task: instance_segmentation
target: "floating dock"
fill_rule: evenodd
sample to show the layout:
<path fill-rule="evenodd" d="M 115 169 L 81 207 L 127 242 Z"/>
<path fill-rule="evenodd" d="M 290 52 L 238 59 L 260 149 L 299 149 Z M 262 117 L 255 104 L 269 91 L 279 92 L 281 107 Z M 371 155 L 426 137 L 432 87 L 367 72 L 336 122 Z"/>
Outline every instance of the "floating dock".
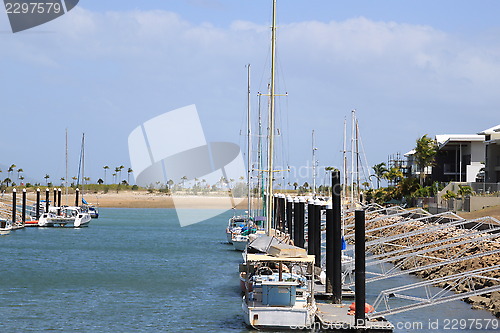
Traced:
<path fill-rule="evenodd" d="M 356 325 L 355 315 L 349 315 L 349 305 L 344 304 L 318 303 L 317 304 L 316 320 L 317 318 L 321 330 L 332 330 L 351 331 L 362 330 L 368 332 L 393 332 L 394 326 L 384 318 L 381 318 L 366 320 L 363 325 Z"/>

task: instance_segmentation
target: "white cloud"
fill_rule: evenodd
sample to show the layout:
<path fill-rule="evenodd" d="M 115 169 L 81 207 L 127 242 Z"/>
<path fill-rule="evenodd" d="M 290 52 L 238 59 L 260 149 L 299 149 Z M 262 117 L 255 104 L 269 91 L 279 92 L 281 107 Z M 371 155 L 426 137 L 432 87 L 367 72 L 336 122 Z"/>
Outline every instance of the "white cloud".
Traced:
<path fill-rule="evenodd" d="M 45 26 L 54 33 L 0 36 L 7 50 L 0 55 L 4 68 L 12 76 L 8 82 L 0 82 L 0 87 L 21 85 L 16 77 L 33 76 L 32 86 L 23 86 L 24 91 L 12 87 L 10 91 L 19 100 L 26 94 L 43 96 L 42 108 L 52 109 L 73 104 L 73 112 L 85 112 L 89 119 L 103 119 L 109 122 L 122 115 L 116 134 L 124 138 L 124 146 L 130 129 L 152 116 L 196 102 L 209 137 L 236 142 L 244 103 L 245 86 L 244 65 L 250 62 L 255 71 L 254 90 L 265 90 L 268 69 L 263 65 L 268 53 L 269 26 L 243 21 L 234 21 L 229 28 L 220 28 L 209 23 L 193 24 L 178 14 L 165 11 L 141 11 L 94 13 L 80 7 Z M 328 122 L 340 122 L 351 108 L 358 108 L 366 116 L 365 122 L 378 130 L 402 139 L 388 144 L 382 151 L 376 146 L 377 136 L 365 138 L 366 148 L 381 161 L 394 149 L 409 150 L 417 135 L 440 130 L 445 122 L 461 127 L 454 132 L 474 132 L 487 126 L 476 118 L 486 118 L 500 103 L 497 88 L 500 84 L 500 49 L 494 45 L 498 40 L 464 40 L 428 26 L 374 21 L 361 17 L 339 22 L 306 21 L 279 26 L 279 58 L 291 95 L 289 105 L 290 117 L 306 128 L 326 126 Z M 471 121 L 449 120 L 451 111 L 466 116 L 468 110 L 475 115 Z M 395 128 L 392 121 L 400 119 L 402 113 L 412 121 Z M 295 136 L 307 156 L 306 138 Z M 314 109 L 314 117 L 304 110 Z M 109 104 L 113 105 L 112 115 L 106 116 L 110 112 Z M 317 124 L 319 118 L 325 119 L 324 124 Z M 115 154 L 127 152 L 117 148 Z M 53 70 L 50 75 L 44 72 L 48 68 Z M 33 73 L 24 73 L 28 66 Z M 476 106 L 489 110 L 471 109 Z M 220 121 L 226 122 L 222 131 Z M 50 90 L 60 93 L 52 96 Z"/>

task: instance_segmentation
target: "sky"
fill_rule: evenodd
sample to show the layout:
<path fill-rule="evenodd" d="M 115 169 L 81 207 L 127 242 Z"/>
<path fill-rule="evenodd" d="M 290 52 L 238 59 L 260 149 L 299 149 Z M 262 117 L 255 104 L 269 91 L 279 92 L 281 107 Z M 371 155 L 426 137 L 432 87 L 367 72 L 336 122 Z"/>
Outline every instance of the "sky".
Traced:
<path fill-rule="evenodd" d="M 103 166 L 130 168 L 127 139 L 134 128 L 157 115 L 192 104 L 196 105 L 207 141 L 236 143 L 244 147 L 245 137 L 247 63 L 252 67 L 252 111 L 256 112 L 259 92 L 265 92 L 269 76 L 271 0 L 81 0 L 77 7 L 59 18 L 29 30 L 13 34 L 6 14 L 0 11 L 0 116 L 0 178 L 5 178 L 10 164 L 23 169 L 26 177 L 43 183 L 46 173 L 56 185 L 65 174 L 65 132 L 68 131 L 69 178 L 77 174 L 81 136 L 85 133 L 85 174 L 94 182 L 104 177 Z M 311 132 L 315 132 L 316 157 L 319 165 L 341 167 L 344 119 L 349 119 L 352 110 L 356 109 L 362 142 L 368 167 L 387 160 L 389 154 L 409 152 L 423 134 L 472 134 L 499 124 L 500 88 L 500 2 L 493 0 L 464 1 L 458 0 L 379 0 L 279 0 L 278 5 L 278 73 L 277 92 L 288 96 L 277 98 L 280 162 L 296 170 L 288 181 L 310 181 L 310 172 L 299 175 L 297 171 L 311 165 L 312 153 Z"/>

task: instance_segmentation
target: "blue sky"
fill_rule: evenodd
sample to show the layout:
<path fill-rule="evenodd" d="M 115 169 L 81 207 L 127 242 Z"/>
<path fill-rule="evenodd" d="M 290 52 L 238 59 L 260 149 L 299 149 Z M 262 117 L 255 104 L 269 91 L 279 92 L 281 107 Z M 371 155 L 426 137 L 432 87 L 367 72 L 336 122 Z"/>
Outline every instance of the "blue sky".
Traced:
<path fill-rule="evenodd" d="M 65 128 L 69 131 L 70 177 L 76 174 L 81 134 L 86 133 L 86 174 L 94 181 L 103 176 L 103 165 L 130 167 L 126 138 L 135 127 L 164 112 L 191 104 L 196 104 L 208 141 L 245 142 L 240 133 L 243 129 L 246 106 L 246 64 L 252 64 L 252 92 L 265 91 L 269 70 L 269 29 L 271 14 L 271 0 L 156 0 L 138 1 L 116 0 L 81 0 L 77 8 L 56 20 L 25 32 L 11 34 L 6 14 L 0 12 L 0 106 L 2 129 L 0 133 L 0 164 L 7 166 L 13 163 L 24 169 L 26 175 L 40 180 L 47 173 L 54 182 L 65 175 Z M 307 164 L 311 157 L 311 131 L 315 129 L 319 164 L 340 166 L 341 158 L 343 122 L 352 109 L 357 109 L 363 143 L 370 166 L 386 160 L 388 155 L 411 150 L 417 138 L 424 134 L 474 133 L 498 124 L 500 100 L 500 23 L 496 16 L 500 9 L 499 1 L 408 1 L 280 0 L 278 4 L 278 31 L 279 90 L 290 95 L 279 100 L 279 114 L 284 162 L 298 168 Z"/>

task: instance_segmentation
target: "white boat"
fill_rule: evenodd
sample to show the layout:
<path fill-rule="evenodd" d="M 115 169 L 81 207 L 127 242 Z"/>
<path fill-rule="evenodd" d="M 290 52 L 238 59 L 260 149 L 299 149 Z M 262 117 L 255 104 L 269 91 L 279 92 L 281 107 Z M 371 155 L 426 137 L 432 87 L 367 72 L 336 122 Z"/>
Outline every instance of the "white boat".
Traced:
<path fill-rule="evenodd" d="M 232 216 L 228 221 L 228 225 L 226 229 L 226 235 L 227 241 L 228 243 L 232 243 L 232 238 L 240 234 L 242 229 L 247 223 L 248 218 L 247 217 L 237 216 Z"/>
<path fill-rule="evenodd" d="M 256 329 L 291 329 L 303 327 L 309 327 L 313 324 L 317 309 L 314 297 L 314 256 L 310 255 L 295 258 L 280 256 L 274 256 L 266 254 L 247 254 L 245 263 L 241 274 L 245 292 L 242 302 L 242 307 L 246 324 Z"/>
<path fill-rule="evenodd" d="M 82 200 L 83 204 L 80 207 L 82 211 L 87 212 L 90 214 L 91 218 L 97 219 L 99 217 L 99 213 L 98 209 L 95 205 L 89 204 L 82 198 Z"/>
<path fill-rule="evenodd" d="M 0 219 L 0 235 L 5 235 L 9 234 L 12 229 L 12 222 L 8 220 L 2 219 Z"/>
<path fill-rule="evenodd" d="M 79 207 L 69 206 L 63 207 L 50 207 L 49 212 L 44 212 L 40 217 L 38 222 L 38 226 L 43 227 L 72 227 L 77 228 L 87 226 L 91 220 L 91 215 L 87 212 L 83 212 Z"/>
<path fill-rule="evenodd" d="M 244 252 L 247 247 L 249 241 L 249 237 L 247 236 L 241 235 L 237 235 L 232 238 L 232 243 L 234 247 L 235 250 Z"/>

